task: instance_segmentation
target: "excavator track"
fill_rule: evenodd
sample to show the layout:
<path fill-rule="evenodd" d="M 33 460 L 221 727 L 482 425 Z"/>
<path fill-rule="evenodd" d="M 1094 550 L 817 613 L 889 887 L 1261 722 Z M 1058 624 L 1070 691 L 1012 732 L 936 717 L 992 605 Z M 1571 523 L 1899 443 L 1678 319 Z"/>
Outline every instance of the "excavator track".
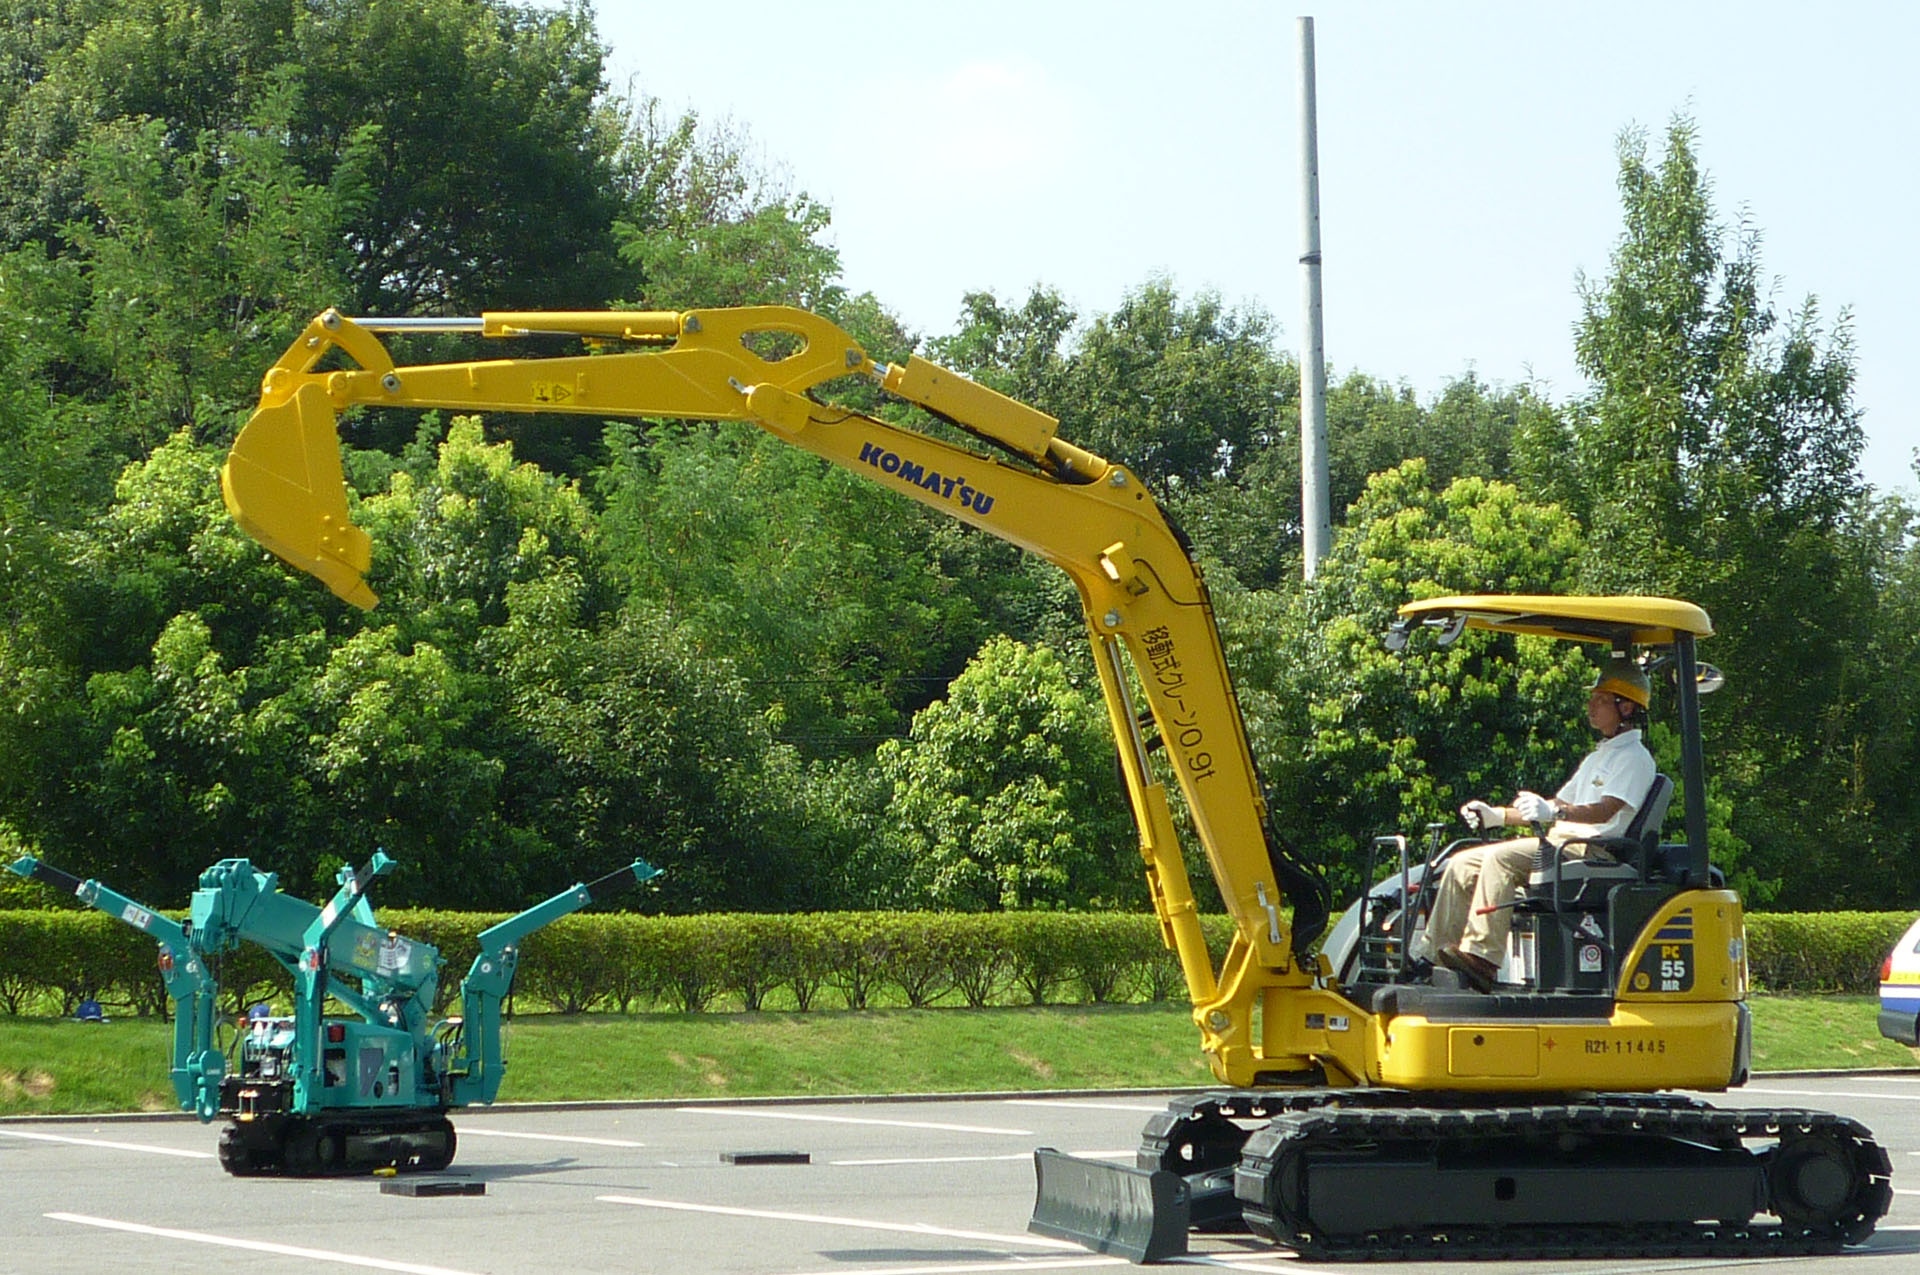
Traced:
<path fill-rule="evenodd" d="M 1247 1227 L 1314 1260 L 1640 1256 L 1747 1257 L 1829 1253 L 1866 1238 L 1891 1202 L 1889 1157 L 1861 1124 L 1836 1115 L 1796 1109 L 1726 1109 L 1667 1095 L 1583 1095 L 1560 1104 L 1447 1101 L 1445 1096 L 1361 1090 L 1259 1097 L 1258 1107 L 1277 1110 L 1245 1139 L 1232 1173 L 1234 1194 Z M 1218 1125 L 1227 1115 L 1258 1118 L 1264 1113 L 1236 1095 L 1197 1099 L 1188 1119 L 1156 1117 L 1141 1148 L 1141 1168 L 1151 1153 L 1190 1159 L 1180 1148 L 1201 1147 L 1214 1182 L 1227 1139 Z"/>

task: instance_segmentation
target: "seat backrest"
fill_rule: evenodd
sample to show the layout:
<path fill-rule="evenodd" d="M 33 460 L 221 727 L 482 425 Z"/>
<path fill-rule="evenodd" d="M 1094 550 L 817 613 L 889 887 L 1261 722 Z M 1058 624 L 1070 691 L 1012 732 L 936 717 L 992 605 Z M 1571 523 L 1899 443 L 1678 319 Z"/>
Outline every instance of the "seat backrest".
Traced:
<path fill-rule="evenodd" d="M 1542 846 L 1528 884 L 1538 887 L 1560 879 L 1576 887 L 1587 881 L 1615 883 L 1622 877 L 1649 876 L 1659 868 L 1660 833 L 1675 788 L 1671 778 L 1658 773 L 1624 832 L 1617 838 L 1600 838 L 1590 844 L 1610 851 L 1618 862 L 1562 858 L 1547 846 Z"/>
<path fill-rule="evenodd" d="M 1627 840 L 1639 846 L 1650 849 L 1657 844 L 1674 791 L 1673 780 L 1664 774 L 1657 773 L 1647 795 L 1622 835 Z"/>

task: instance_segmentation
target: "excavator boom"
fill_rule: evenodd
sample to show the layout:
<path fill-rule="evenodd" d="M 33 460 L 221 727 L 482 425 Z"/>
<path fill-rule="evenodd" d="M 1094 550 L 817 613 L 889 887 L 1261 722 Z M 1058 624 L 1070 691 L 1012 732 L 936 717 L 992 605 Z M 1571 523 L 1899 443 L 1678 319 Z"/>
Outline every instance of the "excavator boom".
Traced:
<path fill-rule="evenodd" d="M 317 317 L 263 378 L 261 397 L 221 472 L 229 512 L 252 537 L 356 606 L 373 607 L 371 541 L 352 521 L 336 429 L 339 412 L 359 405 L 748 422 L 915 501 L 1038 554 L 1064 569 L 1077 585 L 1140 835 L 1147 878 L 1166 941 L 1180 959 L 1209 1061 L 1219 1079 L 1237 1085 L 1279 1075 L 1319 1079 L 1329 1070 L 1359 1076 L 1358 1046 L 1314 1030 L 1301 1039 L 1256 1039 L 1253 1024 L 1261 997 L 1276 987 L 1309 994 L 1318 970 L 1306 953 L 1324 924 L 1327 906 L 1317 875 L 1269 841 L 1264 800 L 1200 571 L 1144 486 L 1130 471 L 1058 438 L 1056 419 L 922 359 L 882 366 L 840 328 L 819 316 L 778 306 L 737 309 L 593 314 L 518 312 L 448 320 L 351 319 L 330 310 Z M 1184 791 L 1208 860 L 1241 936 L 1218 971 L 1207 951 L 1163 786 L 1149 767 L 1135 698 L 1144 699 Z M 421 331 L 467 331 L 502 340 L 556 335 L 581 337 L 602 352 L 415 366 L 396 365 L 380 336 Z M 1009 457 L 1003 461 L 814 397 L 815 392 L 849 376 L 869 378 L 893 396 L 950 422 Z"/>

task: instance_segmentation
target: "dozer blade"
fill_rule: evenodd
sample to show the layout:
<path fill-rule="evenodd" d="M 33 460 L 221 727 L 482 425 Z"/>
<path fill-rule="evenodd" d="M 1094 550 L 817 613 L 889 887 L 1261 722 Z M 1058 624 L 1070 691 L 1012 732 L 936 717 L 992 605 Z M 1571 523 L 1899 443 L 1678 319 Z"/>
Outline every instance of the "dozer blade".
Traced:
<path fill-rule="evenodd" d="M 1122 1256 L 1136 1263 L 1154 1263 L 1185 1255 L 1191 1212 L 1189 1185 L 1181 1175 L 1168 1170 L 1148 1170 L 1074 1157 L 1047 1147 L 1035 1151 L 1036 1199 L 1029 1231 L 1079 1243 L 1094 1251 Z"/>
<path fill-rule="evenodd" d="M 339 598 L 367 610 L 378 600 L 363 578 L 371 563 L 369 536 L 350 522 L 333 405 L 320 385 L 307 384 L 282 403 L 260 406 L 238 436 L 221 471 L 222 494 L 230 514 L 252 538 L 292 565 L 322 580 Z"/>

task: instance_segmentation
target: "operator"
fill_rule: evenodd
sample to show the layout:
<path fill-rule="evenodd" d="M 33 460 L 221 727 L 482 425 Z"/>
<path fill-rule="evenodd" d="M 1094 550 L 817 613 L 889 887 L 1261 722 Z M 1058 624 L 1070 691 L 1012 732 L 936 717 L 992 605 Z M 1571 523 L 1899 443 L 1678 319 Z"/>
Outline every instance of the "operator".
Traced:
<path fill-rule="evenodd" d="M 1564 856 L 1611 860 L 1605 851 L 1585 844 L 1586 839 L 1623 835 L 1657 775 L 1654 759 L 1643 743 L 1641 730 L 1651 697 L 1648 676 L 1631 661 L 1615 658 L 1603 665 L 1590 689 L 1586 718 L 1603 738 L 1551 800 L 1526 790 L 1518 793 L 1510 806 L 1494 806 L 1478 799 L 1464 804 L 1459 813 L 1471 828 L 1482 830 L 1526 823 L 1546 828 L 1545 840 Z M 1538 858 L 1540 839 L 1529 836 L 1467 848 L 1452 855 L 1445 865 L 1425 933 L 1426 949 L 1437 962 L 1459 973 L 1476 991 L 1492 991 L 1506 946 L 1515 894 L 1525 883 Z"/>

